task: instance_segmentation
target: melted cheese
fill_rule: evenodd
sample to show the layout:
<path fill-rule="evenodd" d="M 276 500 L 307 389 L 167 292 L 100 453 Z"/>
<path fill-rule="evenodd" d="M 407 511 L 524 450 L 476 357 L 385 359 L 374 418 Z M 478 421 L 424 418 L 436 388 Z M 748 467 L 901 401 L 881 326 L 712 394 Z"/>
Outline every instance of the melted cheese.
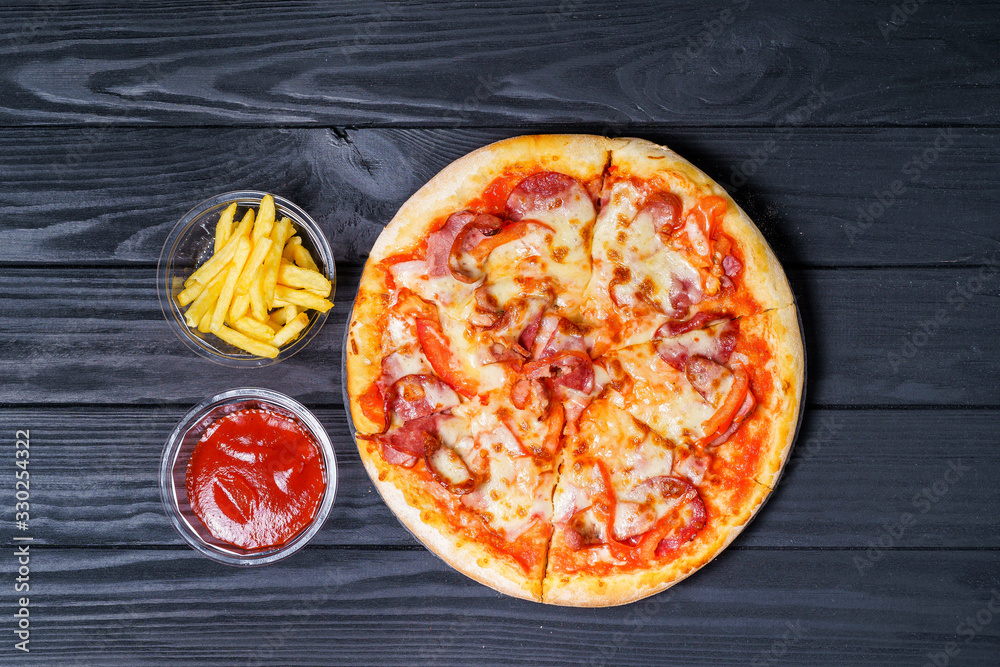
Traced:
<path fill-rule="evenodd" d="M 630 380 L 618 385 L 622 389 L 610 393 L 612 402 L 667 438 L 676 442 L 689 442 L 704 438 L 703 424 L 715 413 L 715 407 L 707 401 L 692 387 L 684 374 L 671 367 L 656 354 L 651 344 L 627 348 L 608 355 L 607 363 L 615 359 Z"/>
<path fill-rule="evenodd" d="M 611 186 L 608 203 L 602 209 L 594 227 L 593 252 L 593 273 L 585 292 L 588 319 L 596 325 L 605 322 L 618 307 L 628 308 L 629 324 L 620 334 L 624 337 L 620 345 L 630 345 L 649 340 L 657 328 L 670 316 L 675 314 L 670 301 L 671 291 L 682 285 L 686 288 L 693 303 L 702 299 L 702 279 L 698 270 L 680 253 L 664 244 L 656 229 L 651 214 L 637 211 L 636 202 L 644 197 L 630 181 L 620 181 Z M 618 304 L 611 300 L 611 289 Z"/>

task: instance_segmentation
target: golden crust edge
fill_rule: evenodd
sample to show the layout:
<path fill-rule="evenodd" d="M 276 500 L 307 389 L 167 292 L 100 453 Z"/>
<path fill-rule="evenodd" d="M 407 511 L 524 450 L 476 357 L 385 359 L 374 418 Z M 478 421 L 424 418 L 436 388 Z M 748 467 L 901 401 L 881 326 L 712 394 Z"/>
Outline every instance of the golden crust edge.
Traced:
<path fill-rule="evenodd" d="M 766 322 L 769 344 L 778 364 L 777 379 L 784 384 L 781 394 L 780 415 L 771 419 L 772 431 L 767 453 L 759 465 L 755 481 L 770 488 L 774 488 L 786 464 L 795 440 L 801 412 L 805 380 L 805 355 L 796 307 L 791 305 L 742 319 L 752 325 L 755 321 Z"/>

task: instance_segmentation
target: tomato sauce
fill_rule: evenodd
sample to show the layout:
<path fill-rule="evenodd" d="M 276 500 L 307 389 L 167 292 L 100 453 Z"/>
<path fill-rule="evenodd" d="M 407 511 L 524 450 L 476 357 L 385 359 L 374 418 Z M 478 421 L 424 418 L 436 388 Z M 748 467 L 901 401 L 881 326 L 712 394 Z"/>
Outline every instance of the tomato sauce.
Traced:
<path fill-rule="evenodd" d="M 310 524 L 318 508 L 326 486 L 322 457 L 316 442 L 302 426 L 288 417 L 264 409 L 247 409 L 229 414 L 213 423 L 194 449 L 186 472 L 186 488 L 192 509 L 212 535 L 223 542 L 251 550 L 281 546 Z"/>

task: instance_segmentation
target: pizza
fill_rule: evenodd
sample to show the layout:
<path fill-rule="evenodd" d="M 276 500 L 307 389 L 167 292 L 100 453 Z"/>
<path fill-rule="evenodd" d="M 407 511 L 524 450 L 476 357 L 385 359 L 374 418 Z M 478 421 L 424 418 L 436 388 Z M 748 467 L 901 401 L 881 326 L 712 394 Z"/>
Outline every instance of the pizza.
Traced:
<path fill-rule="evenodd" d="M 377 239 L 363 272 L 346 339 L 346 390 L 361 459 L 388 506 L 415 536 L 455 569 L 503 593 L 539 602 L 578 606 L 607 606 L 627 603 L 661 591 L 697 570 L 729 545 L 772 492 L 795 437 L 803 385 L 804 360 L 797 314 L 784 272 L 757 228 L 718 184 L 671 150 L 643 140 L 581 135 L 520 136 L 481 148 L 446 167 L 407 201 Z"/>

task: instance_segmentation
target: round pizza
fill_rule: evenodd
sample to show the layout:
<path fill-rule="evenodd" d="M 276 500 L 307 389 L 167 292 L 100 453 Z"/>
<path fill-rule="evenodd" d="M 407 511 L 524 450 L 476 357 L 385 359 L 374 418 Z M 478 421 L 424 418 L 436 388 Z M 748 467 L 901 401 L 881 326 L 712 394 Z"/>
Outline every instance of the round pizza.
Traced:
<path fill-rule="evenodd" d="M 729 544 L 759 509 L 776 483 L 795 436 L 803 384 L 804 360 L 796 308 L 783 271 L 758 229 L 715 182 L 672 151 L 644 140 L 583 135 L 520 136 L 481 148 L 449 165 L 408 200 L 378 238 L 363 273 L 346 340 L 347 392 L 361 459 L 388 506 L 415 536 L 454 568 L 500 592 L 549 604 L 605 606 L 627 603 L 663 590 L 700 568 Z"/>

